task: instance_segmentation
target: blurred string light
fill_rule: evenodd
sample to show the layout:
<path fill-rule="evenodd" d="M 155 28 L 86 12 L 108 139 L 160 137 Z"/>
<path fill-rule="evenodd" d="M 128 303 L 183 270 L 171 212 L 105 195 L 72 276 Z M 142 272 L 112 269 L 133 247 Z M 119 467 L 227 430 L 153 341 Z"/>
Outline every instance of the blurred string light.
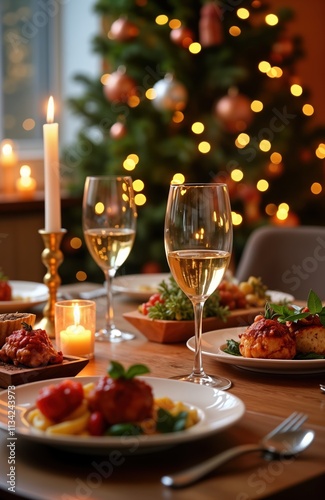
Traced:
<path fill-rule="evenodd" d="M 242 215 L 236 212 L 232 211 L 232 222 L 234 226 L 237 226 L 241 224 L 243 220 L 243 219 Z"/>
<path fill-rule="evenodd" d="M 241 19 L 248 19 L 250 15 L 249 11 L 245 8 L 239 8 L 237 11 L 237 16 Z"/>
<path fill-rule="evenodd" d="M 173 177 L 171 183 L 172 184 L 183 184 L 185 181 L 185 177 L 184 175 L 180 173 L 175 173 Z"/>

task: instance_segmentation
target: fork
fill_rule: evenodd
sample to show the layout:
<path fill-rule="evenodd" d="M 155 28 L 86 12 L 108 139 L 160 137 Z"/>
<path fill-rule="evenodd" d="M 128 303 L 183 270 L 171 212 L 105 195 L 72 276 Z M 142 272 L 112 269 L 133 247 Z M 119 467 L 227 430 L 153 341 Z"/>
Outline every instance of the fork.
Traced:
<path fill-rule="evenodd" d="M 162 476 L 161 481 L 165 486 L 176 487 L 182 487 L 191 484 L 232 459 L 242 454 L 254 451 L 264 451 L 265 457 L 268 458 L 277 456 L 274 450 L 267 450 L 264 444 L 267 441 L 279 435 L 283 436 L 288 432 L 297 431 L 308 418 L 306 414 L 294 412 L 272 430 L 261 440 L 261 444 L 257 445 L 242 445 L 232 448 L 212 457 L 201 463 L 182 471 L 172 475 Z"/>

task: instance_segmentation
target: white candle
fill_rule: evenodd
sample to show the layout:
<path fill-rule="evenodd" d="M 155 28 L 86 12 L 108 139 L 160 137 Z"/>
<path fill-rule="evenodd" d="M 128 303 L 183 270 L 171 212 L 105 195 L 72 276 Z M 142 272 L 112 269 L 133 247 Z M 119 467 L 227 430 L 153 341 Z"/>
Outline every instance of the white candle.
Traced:
<path fill-rule="evenodd" d="M 49 99 L 47 113 L 47 124 L 43 124 L 44 152 L 44 186 L 45 208 L 45 232 L 61 232 L 61 218 L 60 195 L 60 181 L 59 158 L 58 135 L 58 123 L 54 123 L 54 101 L 52 95 Z"/>
<path fill-rule="evenodd" d="M 90 330 L 86 329 L 84 326 L 80 325 L 80 309 L 78 304 L 74 304 L 73 309 L 74 321 L 74 325 L 70 325 L 64 330 L 60 332 L 60 347 L 63 353 L 67 355 L 82 356 L 87 356 L 93 352 L 93 338 Z"/>

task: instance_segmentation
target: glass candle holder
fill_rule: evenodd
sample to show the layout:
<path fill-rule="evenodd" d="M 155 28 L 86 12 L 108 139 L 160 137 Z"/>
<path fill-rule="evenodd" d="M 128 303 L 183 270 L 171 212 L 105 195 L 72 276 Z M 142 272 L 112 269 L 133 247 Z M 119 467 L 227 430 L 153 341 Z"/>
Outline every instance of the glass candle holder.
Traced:
<path fill-rule="evenodd" d="M 62 351 L 64 355 L 92 358 L 94 353 L 96 322 L 96 302 L 88 300 L 63 300 L 55 303 L 55 331 L 56 343 L 58 350 Z"/>

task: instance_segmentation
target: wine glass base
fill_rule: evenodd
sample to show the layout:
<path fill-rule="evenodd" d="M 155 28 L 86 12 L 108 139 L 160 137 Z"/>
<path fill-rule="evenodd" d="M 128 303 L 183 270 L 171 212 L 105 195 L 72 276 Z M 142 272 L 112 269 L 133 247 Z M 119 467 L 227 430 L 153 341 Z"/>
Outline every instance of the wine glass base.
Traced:
<path fill-rule="evenodd" d="M 173 376 L 171 379 L 183 381 L 197 384 L 215 388 L 222 390 L 225 390 L 230 388 L 232 384 L 230 380 L 226 378 L 217 376 L 218 377 L 213 377 L 204 373 L 200 375 L 196 375 L 195 373 L 192 373 L 188 375 Z"/>
<path fill-rule="evenodd" d="M 95 339 L 96 341 L 105 342 L 117 343 L 134 339 L 135 335 L 131 333 L 125 332 L 123 332 L 116 328 L 111 329 L 113 330 L 102 329 L 95 333 Z"/>

